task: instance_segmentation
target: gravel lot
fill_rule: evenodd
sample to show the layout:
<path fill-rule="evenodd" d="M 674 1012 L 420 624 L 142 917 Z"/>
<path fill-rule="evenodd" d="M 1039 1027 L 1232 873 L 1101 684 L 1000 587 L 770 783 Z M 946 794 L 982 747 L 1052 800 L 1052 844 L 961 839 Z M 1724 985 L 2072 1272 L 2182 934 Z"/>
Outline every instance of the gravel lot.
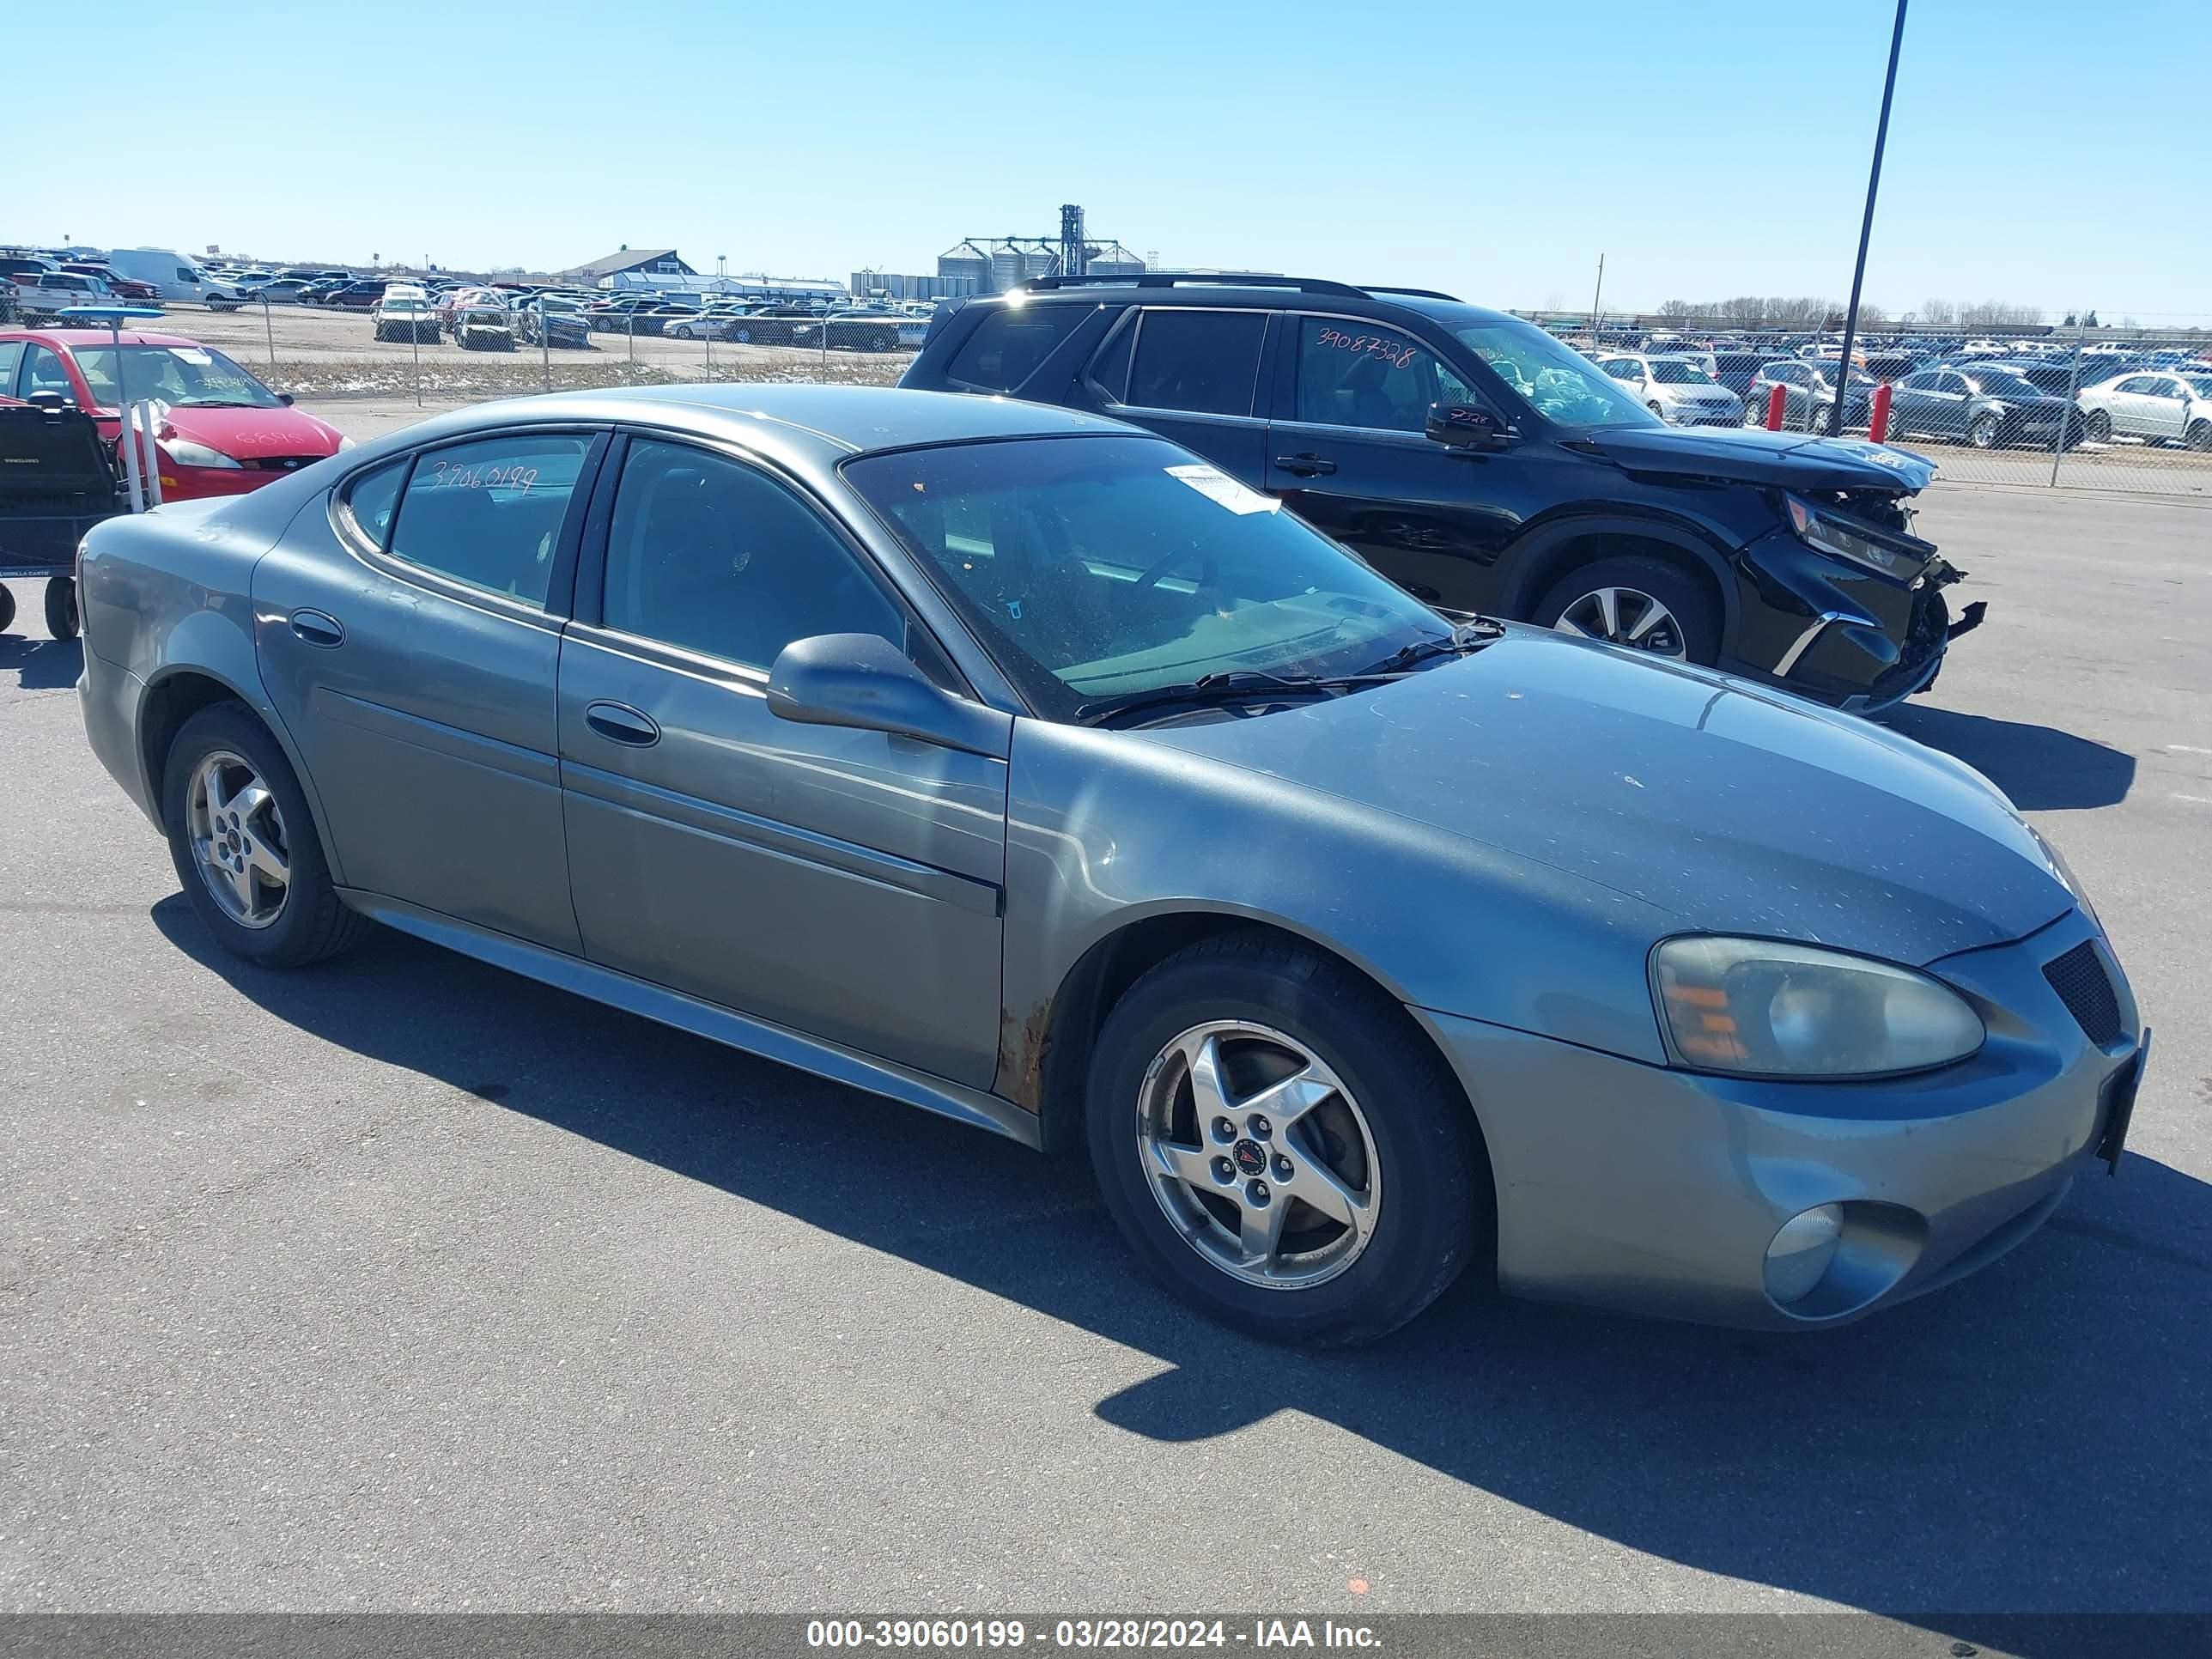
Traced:
<path fill-rule="evenodd" d="M 1089 1612 L 1947 1609 L 1956 1633 L 1976 1611 L 2212 1608 L 2212 922 L 2203 862 L 2212 836 L 2212 508 L 1939 484 L 1921 521 L 1991 602 L 1990 619 L 1898 724 L 1982 767 L 2064 848 L 2094 893 L 2159 1039 L 2121 1178 L 2083 1182 L 2051 1226 L 1989 1273 L 1868 1323 L 1793 1340 L 1626 1322 L 1510 1303 L 1465 1284 L 1414 1328 L 1363 1354 L 1301 1358 L 1224 1335 L 1135 1279 L 1080 1168 L 687 1038 L 390 935 L 322 972 L 273 976 L 219 958 L 191 917 L 160 844 L 84 750 L 73 696 L 76 649 L 18 634 L 0 640 L 0 1028 L 13 1123 L 0 1158 L 0 1609 L 568 1608 Z M 415 416 L 411 400 L 319 410 L 362 435 Z"/>

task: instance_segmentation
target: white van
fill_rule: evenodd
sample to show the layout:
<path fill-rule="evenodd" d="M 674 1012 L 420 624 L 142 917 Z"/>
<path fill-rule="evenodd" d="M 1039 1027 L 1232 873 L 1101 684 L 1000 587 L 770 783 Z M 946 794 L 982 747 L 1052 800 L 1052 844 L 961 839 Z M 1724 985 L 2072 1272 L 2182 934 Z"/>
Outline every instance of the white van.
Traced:
<path fill-rule="evenodd" d="M 237 285 L 217 279 L 203 270 L 190 258 L 164 249 L 112 249 L 106 257 L 109 266 L 118 276 L 154 285 L 161 300 L 200 302 L 217 309 L 234 309 L 244 301 Z"/>

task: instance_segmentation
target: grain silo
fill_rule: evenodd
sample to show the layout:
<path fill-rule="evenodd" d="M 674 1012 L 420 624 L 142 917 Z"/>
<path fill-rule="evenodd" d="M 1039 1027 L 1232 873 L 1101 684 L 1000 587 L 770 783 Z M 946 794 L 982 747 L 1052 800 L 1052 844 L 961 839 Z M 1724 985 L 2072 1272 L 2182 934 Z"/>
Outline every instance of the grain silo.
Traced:
<path fill-rule="evenodd" d="M 972 240 L 964 240 L 937 257 L 937 274 L 940 278 L 963 280 L 970 285 L 967 291 L 979 293 L 992 291 L 992 256 Z"/>

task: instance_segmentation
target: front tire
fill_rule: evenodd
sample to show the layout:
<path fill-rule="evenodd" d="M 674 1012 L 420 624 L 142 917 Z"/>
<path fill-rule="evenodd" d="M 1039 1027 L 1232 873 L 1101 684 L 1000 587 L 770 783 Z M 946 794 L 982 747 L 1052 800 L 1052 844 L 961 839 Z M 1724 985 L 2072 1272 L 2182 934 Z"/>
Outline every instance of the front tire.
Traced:
<path fill-rule="evenodd" d="M 2112 423 L 2108 411 L 2100 409 L 2090 411 L 2084 422 L 2083 437 L 2086 441 L 2101 444 L 2109 443 L 2112 436 Z"/>
<path fill-rule="evenodd" d="M 1478 1128 L 1452 1074 L 1397 1005 L 1360 975 L 1305 947 L 1260 933 L 1238 933 L 1200 942 L 1152 969 L 1115 1006 L 1101 1033 L 1089 1080 L 1085 1124 L 1091 1157 L 1108 1208 L 1139 1260 L 1166 1285 L 1217 1320 L 1267 1340 L 1309 1346 L 1343 1346 L 1375 1340 L 1413 1318 L 1451 1283 L 1489 1234 L 1492 1191 Z"/>
<path fill-rule="evenodd" d="M 1528 619 L 1538 626 L 1641 650 L 1668 659 L 1711 666 L 1718 656 L 1720 619 L 1711 598 L 1694 578 L 1675 566 L 1650 556 L 1628 556 L 1599 560 L 1571 573 L 1543 596 Z"/>
<path fill-rule="evenodd" d="M 56 577 L 47 580 L 43 594 L 43 614 L 49 634 L 56 641 L 68 641 L 76 638 L 80 630 L 80 618 L 76 599 L 76 584 L 72 577 Z"/>
<path fill-rule="evenodd" d="M 2188 449 L 2198 452 L 2212 451 L 2212 421 L 2200 420 L 2191 424 L 2186 430 L 2184 441 Z"/>
<path fill-rule="evenodd" d="M 189 718 L 172 744 L 163 768 L 161 805 L 176 873 L 196 914 L 227 951 L 264 967 L 299 967 L 338 954 L 359 941 L 368 924 L 338 900 L 304 794 L 280 745 L 244 703 L 226 702 L 210 705 Z"/>
<path fill-rule="evenodd" d="M 1977 449 L 1989 450 L 1997 447 L 2000 430 L 2000 418 L 1993 413 L 1984 412 L 1976 416 L 1969 424 L 1966 435 L 1968 443 Z"/>

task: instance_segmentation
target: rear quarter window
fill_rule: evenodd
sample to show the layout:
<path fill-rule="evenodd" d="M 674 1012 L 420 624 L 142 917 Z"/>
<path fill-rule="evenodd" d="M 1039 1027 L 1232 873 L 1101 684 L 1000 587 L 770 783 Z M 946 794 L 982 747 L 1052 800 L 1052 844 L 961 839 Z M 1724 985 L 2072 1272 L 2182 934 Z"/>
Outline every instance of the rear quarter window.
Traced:
<path fill-rule="evenodd" d="M 1015 307 L 1008 304 L 990 311 L 954 355 L 945 369 L 947 378 L 968 386 L 998 392 L 1012 392 L 1027 380 L 1053 348 L 1073 329 L 1084 309 L 1074 306 Z"/>

